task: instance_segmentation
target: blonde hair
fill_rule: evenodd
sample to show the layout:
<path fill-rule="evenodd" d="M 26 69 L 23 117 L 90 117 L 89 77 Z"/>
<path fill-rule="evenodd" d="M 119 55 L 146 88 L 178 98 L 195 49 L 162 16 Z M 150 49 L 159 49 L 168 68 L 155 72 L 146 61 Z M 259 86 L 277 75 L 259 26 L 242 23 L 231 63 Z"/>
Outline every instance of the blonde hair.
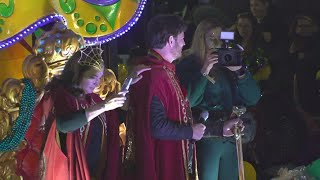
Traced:
<path fill-rule="evenodd" d="M 110 69 L 105 69 L 104 71 L 104 75 L 102 79 L 101 80 L 100 85 L 93 91 L 98 94 L 99 94 L 102 99 L 105 99 L 109 97 L 114 94 L 118 93 L 119 92 L 121 88 L 121 84 L 120 83 L 117 79 L 115 73 Z"/>
<path fill-rule="evenodd" d="M 209 18 L 211 19 L 206 19 L 200 22 L 195 31 L 192 42 L 191 47 L 187 52 L 186 50 L 186 54 L 192 53 L 200 58 L 201 62 L 199 63 L 203 64 L 203 62 L 206 56 L 206 44 L 205 39 L 206 33 L 215 28 L 222 27 L 222 25 L 218 20 L 214 18 Z"/>

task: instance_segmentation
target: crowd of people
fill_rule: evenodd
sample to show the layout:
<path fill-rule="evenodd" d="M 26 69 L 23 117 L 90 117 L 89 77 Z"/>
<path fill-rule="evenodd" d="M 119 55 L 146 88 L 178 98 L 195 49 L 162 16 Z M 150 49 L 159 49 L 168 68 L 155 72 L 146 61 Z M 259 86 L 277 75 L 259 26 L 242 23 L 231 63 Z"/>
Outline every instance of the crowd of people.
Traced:
<path fill-rule="evenodd" d="M 118 93 L 103 100 L 94 91 L 99 85 L 105 69 L 100 47 L 88 47 L 75 53 L 68 61 L 61 75 L 54 77 L 47 86 L 43 101 L 51 101 L 50 111 L 46 121 L 46 136 L 40 161 L 39 173 L 36 178 L 50 179 L 171 180 L 186 180 L 190 179 L 211 180 L 238 180 L 237 152 L 234 135 L 235 126 L 240 127 L 243 132 L 244 148 L 244 160 L 250 162 L 255 167 L 258 179 L 270 179 L 274 174 L 267 171 L 276 165 L 295 166 L 303 165 L 319 158 L 319 150 L 314 141 L 320 134 L 318 120 L 320 64 L 318 49 L 319 21 L 313 16 L 306 13 L 295 16 L 290 24 L 283 23 L 271 10 L 268 0 L 250 0 L 250 12 L 242 12 L 233 18 L 237 21 L 230 27 L 219 18 L 205 17 L 195 24 L 194 32 L 187 32 L 188 24 L 179 15 L 157 15 L 150 20 L 146 30 L 147 54 L 135 57 L 134 62 L 130 62 L 133 67 L 127 78 L 133 79 L 129 90 L 123 89 Z M 235 65 L 222 65 L 219 61 L 219 50 L 225 45 L 220 36 L 222 31 L 233 31 L 235 36 L 230 45 L 236 48 L 238 43 L 242 47 L 240 64 Z M 119 126 L 123 121 L 126 126 L 126 141 L 123 150 L 120 145 Z M 240 108 L 246 109 L 239 115 L 234 111 Z M 185 32 L 192 35 L 185 39 Z M 203 113 L 207 113 L 207 117 L 203 117 Z"/>

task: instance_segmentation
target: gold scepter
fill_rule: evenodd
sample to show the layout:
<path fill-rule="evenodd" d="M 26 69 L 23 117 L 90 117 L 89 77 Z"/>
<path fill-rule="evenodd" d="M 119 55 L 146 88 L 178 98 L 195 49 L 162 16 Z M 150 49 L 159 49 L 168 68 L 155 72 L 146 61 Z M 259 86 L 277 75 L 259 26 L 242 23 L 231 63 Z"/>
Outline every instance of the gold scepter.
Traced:
<path fill-rule="evenodd" d="M 242 136 L 241 130 L 242 132 L 242 127 L 237 124 L 234 129 L 234 135 L 236 142 L 237 157 L 238 163 L 238 168 L 239 180 L 245 180 L 244 173 L 243 157 L 242 146 L 242 140 L 241 136 Z M 238 117 L 239 117 L 246 112 L 246 107 L 242 106 L 234 106 L 233 109 L 233 113 Z"/>

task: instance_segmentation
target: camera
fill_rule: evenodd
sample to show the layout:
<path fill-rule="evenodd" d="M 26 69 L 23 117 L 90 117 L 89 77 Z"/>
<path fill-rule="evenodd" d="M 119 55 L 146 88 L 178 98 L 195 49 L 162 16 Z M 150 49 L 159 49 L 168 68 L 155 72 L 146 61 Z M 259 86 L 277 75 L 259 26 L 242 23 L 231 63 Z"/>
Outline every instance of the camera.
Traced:
<path fill-rule="evenodd" d="M 242 49 L 238 44 L 237 48 L 229 46 L 229 42 L 233 40 L 234 40 L 234 32 L 221 32 L 220 39 L 223 43 L 222 47 L 221 48 L 217 48 L 218 50 L 218 64 L 222 66 L 240 66 L 242 65 L 242 61 L 241 52 L 243 51 L 243 47 Z"/>

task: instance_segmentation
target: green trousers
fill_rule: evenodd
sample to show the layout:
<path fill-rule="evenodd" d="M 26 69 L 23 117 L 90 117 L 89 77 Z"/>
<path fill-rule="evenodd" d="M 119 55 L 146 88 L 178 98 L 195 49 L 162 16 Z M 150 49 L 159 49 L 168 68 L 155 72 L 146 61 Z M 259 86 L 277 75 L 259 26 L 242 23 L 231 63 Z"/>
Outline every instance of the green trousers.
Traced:
<path fill-rule="evenodd" d="M 197 157 L 199 177 L 200 180 L 238 180 L 238 170 L 237 159 L 236 148 L 235 144 L 227 140 L 227 138 L 214 137 L 212 138 L 204 138 L 196 143 L 197 151 Z"/>

